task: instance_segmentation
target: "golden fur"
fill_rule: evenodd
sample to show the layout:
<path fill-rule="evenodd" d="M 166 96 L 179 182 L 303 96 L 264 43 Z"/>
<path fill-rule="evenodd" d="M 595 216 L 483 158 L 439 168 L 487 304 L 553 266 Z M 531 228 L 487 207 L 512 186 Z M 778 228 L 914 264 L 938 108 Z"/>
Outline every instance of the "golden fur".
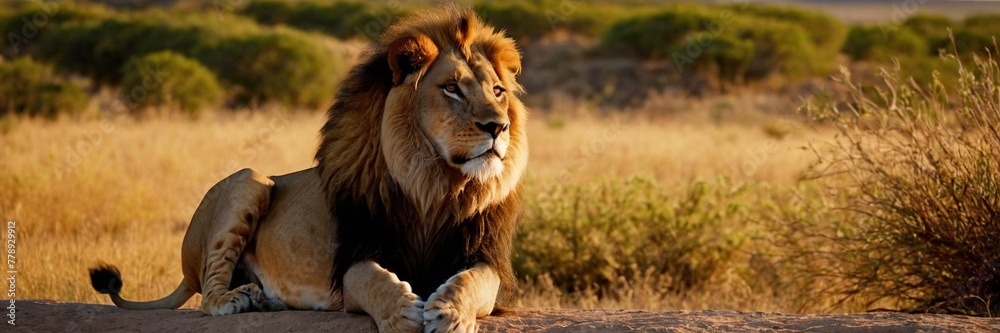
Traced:
<path fill-rule="evenodd" d="M 367 52 L 345 80 L 321 132 L 322 140 L 316 156 L 318 167 L 287 175 L 268 178 L 247 168 L 223 180 L 209 191 L 191 221 L 183 246 L 184 281 L 173 294 L 154 302 L 129 302 L 118 296 L 121 284 L 117 270 L 107 265 L 90 271 L 95 289 L 109 294 L 118 306 L 131 309 L 176 308 L 197 291 L 204 295 L 202 311 L 215 315 L 254 310 L 277 310 L 287 308 L 366 312 L 374 317 L 381 331 L 475 331 L 475 318 L 489 314 L 515 287 L 510 263 L 511 245 L 521 212 L 521 183 L 527 160 L 526 111 L 516 95 L 523 90 L 514 77 L 520 70 L 520 55 L 513 41 L 480 22 L 472 11 L 452 8 L 412 18 L 390 28 L 384 37 Z"/>

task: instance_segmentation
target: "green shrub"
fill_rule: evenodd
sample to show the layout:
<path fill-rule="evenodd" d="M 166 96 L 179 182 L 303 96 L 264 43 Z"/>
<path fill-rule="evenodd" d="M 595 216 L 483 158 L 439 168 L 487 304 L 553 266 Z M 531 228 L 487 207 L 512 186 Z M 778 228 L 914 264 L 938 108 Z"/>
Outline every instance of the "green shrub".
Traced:
<path fill-rule="evenodd" d="M 34 52 L 38 47 L 39 41 L 44 39 L 49 30 L 70 22 L 82 22 L 99 20 L 111 14 L 102 7 L 74 5 L 66 3 L 48 3 L 45 8 L 35 5 L 26 5 L 10 12 L 6 16 L 0 15 L 0 30 L 4 32 L 3 39 L 3 47 L 0 51 L 8 55 L 28 55 L 37 56 Z"/>
<path fill-rule="evenodd" d="M 819 52 L 811 43 L 807 33 L 800 27 L 793 24 L 760 19 L 749 19 L 735 23 L 735 37 L 753 43 L 753 53 L 745 77 L 749 79 L 759 79 L 775 74 L 781 74 L 793 77 L 801 77 L 809 75 L 825 73 L 830 66 L 828 61 L 819 58 Z"/>
<path fill-rule="evenodd" d="M 610 27 L 601 41 L 601 48 L 611 53 L 631 55 L 651 59 L 669 59 L 678 46 L 685 42 L 685 37 L 697 38 L 699 33 L 709 34 L 708 29 L 703 23 L 716 19 L 703 6 L 681 5 L 676 5 L 657 13 L 642 15 L 622 20 Z"/>
<path fill-rule="evenodd" d="M 139 14 L 124 16 L 112 16 L 101 20 L 70 22 L 52 28 L 45 37 L 40 40 L 39 57 L 50 60 L 62 69 L 90 76 L 104 84 L 117 84 L 120 79 L 120 68 L 129 58 L 149 53 L 170 50 L 190 57 L 203 48 L 218 44 L 222 41 L 252 34 L 265 33 L 260 27 L 249 21 L 230 18 L 223 27 L 214 18 L 200 15 L 179 16 L 155 12 L 145 12 Z"/>
<path fill-rule="evenodd" d="M 53 62 L 62 69 L 90 76 L 102 84 L 120 84 L 122 77 L 121 66 L 131 58 L 168 50 L 197 60 L 209 68 L 232 94 L 238 104 L 255 104 L 273 102 L 294 106 L 315 107 L 328 102 L 337 81 L 345 70 L 345 61 L 338 55 L 325 48 L 323 42 L 315 36 L 285 28 L 264 29 L 251 21 L 229 16 L 223 26 L 216 18 L 199 15 L 180 16 L 167 13 L 145 12 L 126 17 L 116 16 L 97 21 L 71 22 L 52 28 L 41 42 L 39 55 Z"/>
<path fill-rule="evenodd" d="M 902 27 L 891 31 L 872 26 L 853 26 L 842 51 L 856 60 L 890 61 L 892 57 L 902 58 L 916 55 L 925 56 L 928 49 L 926 41 L 908 28 Z"/>
<path fill-rule="evenodd" d="M 647 11 L 649 6 L 636 5 L 624 6 L 616 4 L 596 4 L 587 2 L 573 1 L 548 0 L 532 2 L 515 2 L 483 1 L 476 4 L 475 9 L 485 20 L 500 29 L 507 31 L 510 36 L 520 39 L 537 39 L 557 30 L 563 30 L 589 37 L 601 37 L 616 21 Z"/>
<path fill-rule="evenodd" d="M 75 113 L 85 107 L 88 101 L 88 97 L 79 86 L 55 77 L 50 67 L 34 61 L 30 58 L 25 57 L 12 61 L 0 63 L 0 94 L 0 115 L 14 114 L 52 117 L 61 112 Z"/>
<path fill-rule="evenodd" d="M 739 5 L 729 6 L 739 12 L 751 15 L 768 20 L 777 20 L 799 26 L 815 47 L 827 70 L 832 65 L 843 46 L 846 40 L 849 31 L 848 27 L 836 18 L 818 11 L 813 11 L 795 8 L 763 5 L 749 5 L 744 8 Z"/>
<path fill-rule="evenodd" d="M 954 37 L 955 49 L 960 50 L 959 56 L 968 61 L 972 60 L 971 54 L 977 54 L 981 56 L 987 56 L 987 49 L 992 50 L 995 46 L 994 41 L 1000 34 L 1000 29 L 983 27 L 984 24 L 963 26 L 954 31 Z"/>
<path fill-rule="evenodd" d="M 626 19 L 612 26 L 602 40 L 601 48 L 608 52 L 629 54 L 651 59 L 668 59 L 682 71 L 690 65 L 698 73 L 736 82 L 760 79 L 777 74 L 795 77 L 822 73 L 829 69 L 831 58 L 822 57 L 803 28 L 791 23 L 750 16 L 740 16 L 732 12 L 734 16 L 729 16 L 705 7 L 683 5 L 673 7 L 656 14 Z"/>
<path fill-rule="evenodd" d="M 885 65 L 889 64 L 895 59 L 902 71 L 919 83 L 924 84 L 932 83 L 936 80 L 948 85 L 957 83 L 957 67 L 953 61 L 946 61 L 937 56 L 937 50 L 944 48 L 945 44 L 935 45 L 931 43 L 941 43 L 930 31 L 936 31 L 939 26 L 947 41 L 947 21 L 935 16 L 917 15 L 912 17 L 901 26 L 891 29 L 875 26 L 854 26 L 843 51 L 855 60 L 863 60 L 879 62 Z M 908 27 L 913 26 L 922 31 L 919 35 Z M 948 40 L 948 49 L 952 49 Z"/>
<path fill-rule="evenodd" d="M 315 108 L 329 103 L 346 66 L 345 61 L 303 33 L 291 30 L 280 29 L 275 32 L 259 34 L 226 40 L 216 45 L 200 50 L 196 57 L 217 73 L 221 80 L 234 90 L 238 103 L 253 105 L 270 102 Z"/>
<path fill-rule="evenodd" d="M 924 38 L 929 48 L 928 55 L 937 56 L 939 49 L 945 48 L 950 44 L 948 32 L 949 28 L 953 29 L 957 26 L 948 17 L 941 15 L 919 13 L 909 17 L 903 22 L 902 26 Z"/>
<path fill-rule="evenodd" d="M 991 13 L 993 14 L 983 14 L 971 15 L 965 18 L 962 23 L 962 26 L 966 28 L 980 30 L 990 30 L 995 32 L 1000 32 L 1000 14 Z"/>
<path fill-rule="evenodd" d="M 587 4 L 583 2 L 575 3 L 575 6 L 564 11 L 560 5 L 561 3 L 554 5 L 552 10 L 546 12 L 546 16 L 548 20 L 554 28 L 566 29 L 571 32 L 589 37 L 600 37 L 604 35 L 610 27 L 618 21 L 631 16 L 639 15 L 649 9 L 633 6 L 626 7 L 617 5 L 599 4 Z"/>
<path fill-rule="evenodd" d="M 149 24 L 142 24 L 128 20 L 109 19 L 97 21 L 72 22 L 50 28 L 45 38 L 40 39 L 38 57 L 54 63 L 60 69 L 92 77 L 97 82 L 103 84 L 117 84 L 120 79 L 120 68 L 134 53 L 134 46 L 141 42 L 145 33 L 149 28 Z"/>
<path fill-rule="evenodd" d="M 852 97 L 849 110 L 841 110 L 835 105 L 814 109 L 815 115 L 836 125 L 840 140 L 832 143 L 816 169 L 829 188 L 842 219 L 812 238 L 814 249 L 798 259 L 828 264 L 811 268 L 812 275 L 821 279 L 824 291 L 839 296 L 844 303 L 858 303 L 866 308 L 891 306 L 910 311 L 995 316 L 1000 313 L 1000 248 L 996 245 L 1000 231 L 1000 137 L 1000 69 L 994 57 L 972 66 L 957 66 L 958 84 L 948 86 L 935 81 L 925 86 L 915 85 L 895 72 L 889 72 L 882 87 L 866 88 L 853 84 L 847 76 L 842 79 Z"/>
<path fill-rule="evenodd" d="M 218 105 L 222 97 L 222 91 L 213 74 L 201 64 L 191 59 L 170 51 L 162 51 L 131 59 L 123 66 L 121 86 L 123 90 L 122 94 L 137 108 L 162 107 L 178 109 L 187 113 L 193 113 L 202 108 Z M 142 91 L 141 95 L 133 94 L 137 91 Z"/>
<path fill-rule="evenodd" d="M 520 278 L 530 280 L 544 276 L 565 291 L 612 287 L 619 279 L 650 278 L 659 279 L 657 284 L 674 291 L 702 287 L 727 267 L 743 236 L 725 227 L 728 221 L 742 221 L 743 209 L 733 203 L 732 197 L 741 194 L 703 183 L 693 183 L 682 193 L 676 196 L 648 180 L 634 178 L 624 182 L 598 182 L 590 185 L 555 187 L 529 198 L 526 203 L 526 214 L 515 245 L 514 268 Z"/>
<path fill-rule="evenodd" d="M 723 34 L 711 40 L 711 45 L 703 49 L 699 44 L 700 40 L 694 40 L 683 45 L 676 52 L 687 52 L 687 50 L 704 50 L 701 54 L 692 58 L 693 66 L 697 72 L 711 75 L 730 82 L 742 82 L 754 58 L 755 49 L 753 41 L 739 38 L 729 34 Z"/>
<path fill-rule="evenodd" d="M 322 6 L 312 3 L 304 3 L 298 6 L 298 9 L 291 18 L 291 26 L 305 30 L 320 31 L 339 38 L 346 38 L 356 36 L 357 34 L 354 28 L 363 25 L 368 17 L 367 13 L 370 9 L 364 5 L 359 3 L 337 2 L 326 6 Z"/>
<path fill-rule="evenodd" d="M 278 0 L 252 1 L 238 12 L 242 15 L 252 18 L 261 24 L 272 25 L 285 25 L 303 30 L 319 32 L 343 39 L 347 38 L 360 37 L 373 40 L 378 38 L 387 27 L 397 20 L 411 14 L 409 9 L 398 4 L 374 5 L 360 2 L 340 1 L 331 3 L 309 2 L 293 2 Z"/>
<path fill-rule="evenodd" d="M 521 2 L 482 2 L 475 5 L 475 11 L 487 22 L 500 29 L 504 29 L 510 37 L 520 40 L 528 38 L 538 38 L 551 32 L 554 26 L 546 15 L 543 8 L 535 3 Z"/>
<path fill-rule="evenodd" d="M 238 10 L 238 14 L 249 17 L 255 20 L 259 23 L 267 25 L 272 25 L 287 24 L 292 21 L 291 19 L 295 14 L 295 7 L 291 2 L 287 1 L 269 0 L 264 1 L 251 1 L 244 7 Z"/>

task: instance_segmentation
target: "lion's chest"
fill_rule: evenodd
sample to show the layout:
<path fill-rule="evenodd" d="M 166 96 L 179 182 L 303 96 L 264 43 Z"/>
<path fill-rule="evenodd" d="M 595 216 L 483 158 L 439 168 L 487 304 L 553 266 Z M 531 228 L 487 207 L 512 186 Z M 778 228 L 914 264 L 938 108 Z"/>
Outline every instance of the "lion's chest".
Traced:
<path fill-rule="evenodd" d="M 372 260 L 397 275 L 400 279 L 409 283 L 416 294 L 426 298 L 450 277 L 474 264 L 480 237 L 475 236 L 480 228 L 469 228 L 468 221 L 462 221 L 446 216 L 435 218 L 420 218 L 413 207 L 405 205 L 393 207 L 380 206 L 371 208 L 349 201 L 339 203 L 335 210 L 338 223 L 337 276 L 342 276 L 352 264 L 364 260 Z"/>
<path fill-rule="evenodd" d="M 395 273 L 403 280 L 409 282 L 417 294 L 425 298 L 453 275 L 471 266 L 472 262 L 467 248 L 468 240 L 460 225 L 450 221 L 430 222 L 431 227 L 417 228 L 419 230 L 400 230 L 401 248 L 397 249 L 399 255 L 397 260 L 393 260 L 382 264 Z"/>

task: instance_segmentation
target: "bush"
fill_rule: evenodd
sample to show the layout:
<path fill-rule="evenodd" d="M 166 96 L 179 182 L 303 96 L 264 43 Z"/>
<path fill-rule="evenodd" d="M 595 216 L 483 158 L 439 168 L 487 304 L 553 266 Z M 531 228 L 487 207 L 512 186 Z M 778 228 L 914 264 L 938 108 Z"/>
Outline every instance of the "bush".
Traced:
<path fill-rule="evenodd" d="M 373 40 L 378 38 L 384 30 L 395 21 L 411 14 L 408 9 L 395 4 L 390 5 L 378 6 L 357 2 L 340 1 L 331 3 L 307 2 L 291 2 L 278 0 L 252 1 L 238 13 L 251 18 L 262 24 L 271 25 L 285 25 L 303 30 L 320 32 L 342 39 L 346 38 L 359 37 Z"/>
<path fill-rule="evenodd" d="M 272 0 L 268 1 L 253 1 L 238 11 L 238 15 L 246 16 L 256 20 L 259 24 L 271 25 L 288 24 L 295 13 L 295 6 L 291 3 L 287 1 L 282 1 Z"/>
<path fill-rule="evenodd" d="M 222 80 L 235 91 L 237 103 L 251 105 L 270 102 L 314 108 L 330 103 L 338 82 L 346 67 L 345 60 L 341 59 L 305 34 L 291 30 L 280 29 L 272 33 L 264 33 L 226 40 L 216 45 L 202 49 L 197 53 L 196 57 L 217 73 Z"/>
<path fill-rule="evenodd" d="M 978 30 L 991 30 L 995 32 L 1000 32 L 1000 14 L 979 14 L 977 15 L 971 15 L 965 18 L 962 23 L 962 26 L 966 28 Z"/>
<path fill-rule="evenodd" d="M 657 14 L 627 19 L 612 26 L 602 40 L 601 48 L 607 51 L 630 54 L 650 59 L 669 59 L 680 71 L 691 64 L 699 74 L 718 77 L 733 82 L 762 79 L 775 74 L 797 77 L 825 72 L 829 66 L 829 62 L 823 59 L 802 28 L 794 24 L 754 17 L 728 16 L 696 6 L 676 6 Z"/>
<path fill-rule="evenodd" d="M 733 35 L 725 34 L 712 39 L 710 47 L 704 48 L 699 45 L 700 41 L 696 40 L 685 44 L 676 52 L 687 52 L 687 50 L 703 50 L 701 54 L 694 53 L 695 57 L 690 58 L 694 68 L 698 72 L 711 75 L 730 82 L 743 82 L 751 63 L 754 58 L 755 48 L 753 41 L 737 38 Z"/>
<path fill-rule="evenodd" d="M 40 40 L 39 57 L 49 59 L 62 69 L 94 77 L 101 84 L 117 84 L 120 80 L 121 66 L 132 57 L 167 50 L 190 56 L 202 48 L 216 44 L 224 40 L 235 38 L 248 34 L 262 33 L 258 26 L 250 22 L 235 19 L 228 21 L 224 27 L 220 27 L 215 20 L 205 16 L 193 15 L 181 17 L 160 13 L 147 12 L 128 16 L 111 16 L 100 20 L 68 22 L 51 28 L 47 35 Z"/>
<path fill-rule="evenodd" d="M 238 104 L 255 104 L 273 102 L 294 106 L 315 107 L 328 102 L 338 80 L 345 71 L 345 61 L 323 46 L 323 42 L 314 36 L 284 28 L 264 29 L 249 20 L 228 17 L 225 25 L 218 24 L 218 19 L 200 15 L 179 16 L 165 13 L 148 12 L 127 16 L 116 16 L 97 21 L 71 22 L 51 28 L 41 43 L 39 55 L 53 62 L 62 69 L 94 77 L 97 82 L 104 84 L 119 84 L 122 79 L 121 66 L 131 58 L 167 50 L 198 60 L 212 71 L 226 88 L 234 90 L 233 96 Z"/>
<path fill-rule="evenodd" d="M 735 37 L 753 43 L 753 51 L 748 68 L 744 76 L 749 79 L 757 79 L 764 78 L 773 74 L 781 74 L 793 77 L 801 77 L 814 74 L 826 73 L 830 64 L 819 57 L 819 53 L 809 40 L 808 34 L 800 27 L 792 24 L 759 19 L 747 19 L 736 24 Z"/>
<path fill-rule="evenodd" d="M 123 94 L 129 94 L 135 89 L 142 87 L 144 92 L 142 97 L 132 96 L 129 100 L 134 103 L 136 108 L 162 107 L 178 109 L 187 113 L 193 113 L 201 108 L 218 105 L 222 97 L 222 91 L 213 74 L 201 64 L 191 59 L 170 51 L 163 51 L 132 59 L 122 67 L 122 82 Z"/>
<path fill-rule="evenodd" d="M 723 271 L 739 246 L 739 235 L 723 227 L 725 221 L 740 220 L 740 209 L 730 204 L 730 197 L 739 194 L 700 183 L 694 183 L 680 196 L 674 196 L 650 181 L 635 178 L 623 183 L 601 182 L 584 186 L 566 186 L 553 188 L 527 200 L 525 219 L 515 244 L 514 268 L 518 276 L 528 281 L 542 277 L 548 279 L 556 286 L 567 292 L 592 288 L 603 289 L 616 285 L 619 279 L 632 280 L 642 278 L 659 280 L 655 283 L 674 292 L 704 286 L 719 272 Z"/>
<path fill-rule="evenodd" d="M 62 70 L 69 71 L 92 77 L 97 82 L 101 84 L 117 84 L 120 79 L 120 66 L 126 62 L 134 53 L 133 47 L 142 41 L 145 33 L 149 26 L 135 22 L 112 19 L 95 21 L 72 22 L 50 28 L 45 38 L 39 38 L 40 49 L 37 54 L 39 58 L 50 61 Z"/>
<path fill-rule="evenodd" d="M 904 27 L 924 38 L 929 48 L 928 55 L 937 56 L 940 49 L 945 48 L 949 45 L 949 41 L 948 28 L 954 29 L 956 26 L 948 17 L 941 15 L 937 15 L 920 13 L 911 16 L 906 19 L 902 25 Z"/>
<path fill-rule="evenodd" d="M 843 218 L 824 234 L 813 238 L 815 249 L 826 249 L 801 258 L 808 262 L 825 261 L 830 265 L 821 269 L 813 268 L 813 276 L 826 277 L 826 291 L 839 296 L 843 302 L 856 302 L 866 307 L 885 304 L 916 312 L 941 312 L 988 316 L 1000 315 L 1000 249 L 997 245 L 1000 226 L 1000 133 L 1000 69 L 994 57 L 970 67 L 958 66 L 958 84 L 949 86 L 936 82 L 924 86 L 914 85 L 897 73 L 886 73 L 884 86 L 868 89 L 852 84 L 846 74 L 843 80 L 852 95 L 851 107 L 845 113 L 834 105 L 814 109 L 814 114 L 835 124 L 842 139 L 829 146 L 832 156 L 822 156 L 827 163 L 817 166 L 818 173 L 839 196 L 833 197 Z"/>
<path fill-rule="evenodd" d="M 872 26 L 853 26 L 851 30 L 843 49 L 844 53 L 850 56 L 855 60 L 868 60 L 884 62 L 890 61 L 894 57 L 908 57 L 914 55 L 925 56 L 928 49 L 927 43 L 919 36 L 908 28 L 902 27 L 891 31 Z"/>
<path fill-rule="evenodd" d="M 963 54 L 958 54 L 967 61 L 972 61 L 971 54 L 977 54 L 981 56 L 988 56 L 987 50 L 992 50 L 995 46 L 994 42 L 1000 33 L 1000 27 L 996 28 L 990 26 L 984 23 L 978 23 L 975 21 L 970 25 L 967 20 L 967 24 L 959 28 L 954 33 L 954 37 L 955 49 L 962 50 Z"/>
<path fill-rule="evenodd" d="M 88 103 L 88 97 L 78 85 L 54 77 L 51 67 L 36 62 L 26 57 L 8 62 L 0 62 L 0 89 L 0 115 L 14 114 L 52 117 L 61 112 L 67 112 L 74 113 L 80 111 Z"/>
<path fill-rule="evenodd" d="M 618 21 L 631 16 L 639 15 L 649 9 L 636 5 L 626 7 L 617 5 L 576 3 L 576 7 L 571 7 L 571 11 L 562 11 L 561 2 L 552 6 L 556 9 L 546 12 L 546 16 L 554 28 L 563 28 L 580 35 L 597 38 L 603 36 L 611 26 L 612 26 Z"/>
<path fill-rule="evenodd" d="M 825 70 L 829 70 L 843 46 L 846 40 L 849 30 L 847 26 L 837 19 L 818 11 L 811 11 L 788 7 L 760 5 L 751 5 L 741 9 L 742 4 L 729 6 L 741 13 L 749 14 L 767 20 L 777 20 L 800 27 L 816 49 L 820 58 L 825 63 L 821 66 Z"/>
<path fill-rule="evenodd" d="M 547 34 L 553 30 L 554 26 L 550 21 L 550 17 L 547 17 L 543 7 L 533 3 L 519 2 L 482 2 L 475 5 L 475 11 L 480 14 L 483 19 L 499 29 L 504 29 L 510 37 L 520 40 L 528 38 L 538 38 Z"/>
<path fill-rule="evenodd" d="M 628 7 L 612 4 L 593 4 L 585 2 L 572 2 L 553 0 L 535 2 L 481 2 L 475 5 L 475 9 L 485 21 L 489 22 L 497 28 L 505 30 L 509 36 L 519 39 L 538 39 L 557 30 L 565 30 L 577 34 L 590 37 L 600 37 L 617 21 L 645 10 L 641 5 L 633 5 Z"/>
<path fill-rule="evenodd" d="M 941 44 L 939 35 L 943 32 L 943 36 L 947 42 L 947 20 L 940 17 L 924 15 L 915 15 L 909 19 L 902 25 L 893 29 L 876 26 L 854 26 L 844 47 L 844 52 L 856 60 L 872 61 L 884 64 L 889 64 L 897 60 L 900 68 L 917 82 L 923 84 L 931 83 L 937 80 L 949 86 L 957 83 L 956 67 L 954 61 L 943 61 L 937 54 L 938 50 L 945 48 L 952 49 L 949 44 Z M 911 26 L 920 29 L 920 33 L 915 32 L 909 28 Z M 939 28 L 942 30 L 931 33 Z"/>
<path fill-rule="evenodd" d="M 3 37 L 4 41 L 2 53 L 8 56 L 33 55 L 38 46 L 37 40 L 43 40 L 49 30 L 69 22 L 82 22 L 99 20 L 111 14 L 102 7 L 73 5 L 65 3 L 55 4 L 50 2 L 46 6 L 28 5 L 22 6 L 18 9 L 10 11 L 7 15 L 0 15 L 0 28 L 4 33 Z M 25 21 L 31 23 L 26 25 Z"/>
<path fill-rule="evenodd" d="M 625 54 L 651 59 L 669 59 L 678 46 L 685 42 L 685 37 L 697 38 L 697 33 L 707 33 L 708 28 L 702 24 L 715 18 L 704 7 L 687 5 L 676 5 L 657 13 L 642 15 L 622 20 L 610 27 L 601 40 L 601 48 L 612 53 Z"/>

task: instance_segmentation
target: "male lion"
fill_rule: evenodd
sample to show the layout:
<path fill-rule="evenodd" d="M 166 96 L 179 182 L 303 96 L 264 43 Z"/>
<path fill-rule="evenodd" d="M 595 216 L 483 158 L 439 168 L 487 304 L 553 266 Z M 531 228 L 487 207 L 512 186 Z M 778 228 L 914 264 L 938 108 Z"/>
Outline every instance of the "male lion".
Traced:
<path fill-rule="evenodd" d="M 525 129 L 527 113 L 515 94 L 523 91 L 514 76 L 520 72 L 520 55 L 514 42 L 480 21 L 472 11 L 452 8 L 410 19 L 391 27 L 346 78 L 322 129 L 316 167 L 283 176 L 267 177 L 248 168 L 233 174 L 211 188 L 193 216 L 182 247 L 184 280 L 172 294 L 154 302 L 130 302 L 120 298 L 121 280 L 116 268 L 107 265 L 90 270 L 93 285 L 99 292 L 108 293 L 117 306 L 128 309 L 177 308 L 198 291 L 203 294 L 202 311 L 216 316 L 255 310 L 305 309 L 365 312 L 373 317 L 380 331 L 475 331 L 476 318 L 490 314 L 498 300 L 503 301 L 515 285 L 510 260 L 513 236 L 521 213 L 521 184 L 528 151 Z"/>

